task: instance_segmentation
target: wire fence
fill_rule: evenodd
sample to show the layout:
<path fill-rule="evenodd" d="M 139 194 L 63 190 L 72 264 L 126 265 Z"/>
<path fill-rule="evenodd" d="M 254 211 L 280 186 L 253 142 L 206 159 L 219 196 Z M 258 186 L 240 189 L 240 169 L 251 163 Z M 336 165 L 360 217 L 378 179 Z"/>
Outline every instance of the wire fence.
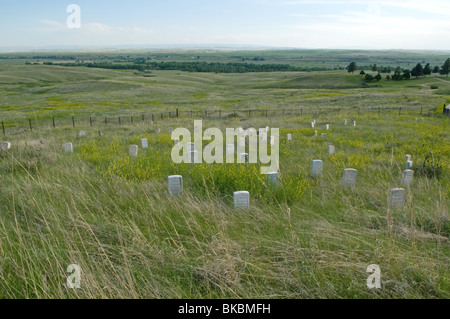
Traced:
<path fill-rule="evenodd" d="M 74 116 L 19 119 L 14 121 L 10 119 L 1 121 L 1 127 L 3 135 L 11 135 L 18 134 L 35 130 L 74 127 L 101 127 L 144 124 L 152 124 L 178 118 L 215 119 L 240 118 L 280 118 L 305 117 L 316 118 L 345 115 L 352 117 L 368 113 L 382 115 L 392 115 L 413 114 L 426 116 L 432 114 L 433 109 L 425 110 L 423 107 L 414 109 L 405 109 L 401 107 L 372 107 L 363 109 L 355 107 L 353 108 L 329 108 L 305 109 L 301 108 L 293 109 L 250 109 L 244 110 L 240 109 L 232 110 L 180 110 L 149 113 L 129 114 L 110 116 L 91 115 L 89 116 Z"/>

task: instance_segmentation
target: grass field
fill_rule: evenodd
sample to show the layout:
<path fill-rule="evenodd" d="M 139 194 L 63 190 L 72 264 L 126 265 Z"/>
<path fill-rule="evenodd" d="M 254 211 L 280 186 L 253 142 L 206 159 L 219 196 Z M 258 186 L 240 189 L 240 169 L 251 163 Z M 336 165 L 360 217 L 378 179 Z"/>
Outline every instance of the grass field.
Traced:
<path fill-rule="evenodd" d="M 343 71 L 236 74 L 186 73 L 175 71 L 138 72 L 36 65 L 0 60 L 0 119 L 9 125 L 2 139 L 13 144 L 10 150 L 0 152 L 0 298 L 450 298 L 450 292 L 450 161 L 449 118 L 442 115 L 442 106 L 450 101 L 448 79 L 431 77 L 398 82 L 384 81 L 363 86 L 361 76 Z M 169 157 L 173 145 L 168 128 L 186 127 L 192 130 L 193 120 L 189 115 L 191 110 L 241 111 L 238 116 L 204 119 L 204 128 L 266 127 L 280 128 L 280 188 L 268 185 L 257 164 L 187 164 L 175 165 Z M 109 125 L 98 122 L 91 128 L 86 120 L 71 128 L 70 118 L 114 117 L 167 112 L 178 108 L 182 111 L 179 118 Z M 411 153 L 416 177 L 407 192 L 405 205 L 397 209 L 388 205 L 389 189 L 399 187 L 406 155 Z M 184 177 L 184 194 L 179 198 L 171 196 L 167 189 L 167 176 L 180 174 Z M 381 267 L 382 289 L 367 289 L 367 266 L 377 264 Z M 81 266 L 81 289 L 66 288 L 67 268 L 71 263 Z M 233 209 L 233 191 L 250 191 L 251 209 L 242 211 Z M 346 168 L 358 169 L 357 188 L 341 188 L 342 171 Z M 128 157 L 128 145 L 139 144 L 144 137 L 149 139 L 150 149 L 139 151 L 138 159 Z M 317 179 L 309 175 L 313 159 L 324 160 L 324 175 Z M 271 110 L 270 116 L 245 116 L 247 109 Z M 342 109 L 336 112 L 311 116 L 318 108 Z M 74 144 L 74 154 L 64 154 L 63 145 L 66 141 Z M 397 110 L 370 111 L 371 107 L 402 108 L 401 116 Z M 40 124 L 30 131 L 25 127 L 29 118 Z M 328 156 L 327 145 L 336 145 L 336 153 Z M 426 158 L 430 151 L 434 154 L 435 167 Z M 87 131 L 87 138 L 77 138 L 79 130 Z M 50 120 L 58 118 L 58 126 L 52 129 Z M 292 144 L 285 141 L 288 133 L 294 135 Z M 314 130 L 309 125 L 315 118 L 318 123 Z M 303 116 L 291 111 L 305 109 Z M 326 141 L 320 138 L 320 133 L 327 133 Z M 349 124 L 356 119 L 356 128 Z M 325 124 L 332 126 L 325 132 Z"/>

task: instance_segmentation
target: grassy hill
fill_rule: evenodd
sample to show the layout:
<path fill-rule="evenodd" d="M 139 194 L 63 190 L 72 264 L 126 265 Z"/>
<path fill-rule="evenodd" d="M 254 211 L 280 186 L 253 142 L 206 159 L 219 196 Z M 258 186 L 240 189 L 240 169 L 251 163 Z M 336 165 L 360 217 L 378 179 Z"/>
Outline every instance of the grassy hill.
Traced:
<path fill-rule="evenodd" d="M 442 105 L 450 101 L 445 92 L 450 84 L 431 77 L 398 82 L 383 81 L 363 87 L 361 77 L 344 71 L 241 74 L 187 73 L 175 71 L 136 72 L 21 64 L 0 62 L 0 119 L 8 124 L 3 140 L 13 143 L 11 149 L 0 153 L 0 298 L 450 298 L 449 246 L 450 226 L 450 147 L 449 118 L 442 116 Z M 168 128 L 186 127 L 192 130 L 191 109 L 202 113 L 205 128 L 265 127 L 280 128 L 280 188 L 273 188 L 259 172 L 260 164 L 173 164 L 170 157 L 173 144 Z M 406 189 L 406 205 L 395 209 L 388 204 L 389 189 L 399 187 L 406 154 L 412 154 L 415 176 L 412 186 Z M 74 290 L 66 288 L 67 266 L 77 264 L 82 268 L 81 289 Z M 381 267 L 382 290 L 367 289 L 367 266 L 377 264 Z M 184 192 L 180 198 L 171 196 L 167 189 L 167 176 L 180 174 L 184 177 Z M 250 191 L 251 205 L 249 210 L 234 210 L 232 202 L 233 191 Z M 358 169 L 357 187 L 344 189 L 340 184 L 344 168 Z M 128 145 L 140 143 L 141 138 L 149 138 L 149 150 L 140 149 L 138 158 L 128 157 Z M 321 178 L 311 177 L 311 162 L 315 159 L 324 160 L 324 172 Z M 158 118 L 151 124 L 149 115 L 174 110 L 181 111 L 179 118 Z M 74 143 L 74 154 L 64 154 L 63 145 L 66 141 Z M 136 121 L 117 124 L 117 118 L 136 114 Z M 206 119 L 205 110 L 224 111 L 221 119 L 215 114 Z M 33 132 L 26 128 L 29 117 L 35 122 Z M 90 115 L 98 119 L 91 128 L 86 120 Z M 328 144 L 336 147 L 335 155 L 327 155 Z M 99 120 L 106 116 L 116 119 L 107 125 Z M 71 127 L 71 116 L 84 120 Z M 87 132 L 87 138 L 76 137 L 81 129 Z M 262 111 L 248 117 L 247 109 Z M 317 113 L 318 108 L 340 110 Z M 52 117 L 57 117 L 57 128 L 51 126 Z M 293 135 L 293 143 L 285 141 L 288 133 Z M 434 167 L 426 156 L 432 151 Z M 311 129 L 310 122 L 315 119 L 318 127 Z M 145 122 L 138 120 L 141 114 L 147 115 Z M 235 110 L 238 116 L 227 116 Z M 349 124 L 356 119 L 356 128 Z"/>

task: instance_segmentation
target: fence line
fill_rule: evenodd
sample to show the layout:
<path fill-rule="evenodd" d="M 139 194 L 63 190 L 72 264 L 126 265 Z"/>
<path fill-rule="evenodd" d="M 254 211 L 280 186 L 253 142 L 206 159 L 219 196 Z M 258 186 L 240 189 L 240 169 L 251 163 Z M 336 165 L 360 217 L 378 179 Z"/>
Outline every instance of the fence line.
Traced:
<path fill-rule="evenodd" d="M 354 116 L 369 112 L 377 113 L 379 114 L 389 112 L 400 115 L 404 112 L 418 111 L 417 115 L 424 115 L 424 108 L 418 109 L 409 109 L 405 110 L 400 107 L 372 107 L 363 109 L 355 107 L 356 108 L 330 108 L 308 109 L 299 108 L 297 109 L 255 109 L 224 111 L 220 109 L 216 110 L 208 110 L 200 111 L 188 110 L 182 111 L 177 108 L 175 112 L 167 111 L 155 113 L 146 113 L 111 116 L 90 116 L 86 118 L 72 116 L 68 117 L 56 117 L 37 119 L 28 119 L 26 125 L 24 119 L 20 120 L 1 121 L 3 135 L 19 133 L 26 131 L 32 131 L 38 128 L 61 128 L 82 126 L 98 127 L 117 126 L 131 124 L 130 125 L 147 123 L 154 124 L 158 121 L 165 121 L 169 119 L 180 118 L 224 119 L 236 117 L 257 118 L 289 117 L 308 116 L 315 118 L 319 118 L 322 116 L 333 115 L 333 116 L 352 113 Z"/>

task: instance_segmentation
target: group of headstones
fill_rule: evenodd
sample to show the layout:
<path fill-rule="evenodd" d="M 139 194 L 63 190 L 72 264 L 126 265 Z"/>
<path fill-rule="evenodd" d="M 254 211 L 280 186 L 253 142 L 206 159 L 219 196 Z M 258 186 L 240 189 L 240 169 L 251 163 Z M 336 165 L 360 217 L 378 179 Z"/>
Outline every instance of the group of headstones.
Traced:
<path fill-rule="evenodd" d="M 183 192 L 183 177 L 178 174 L 173 176 L 169 176 L 168 181 L 169 193 L 174 196 L 180 196 Z M 401 188 L 395 188 L 390 190 L 389 202 L 391 207 L 403 206 L 405 199 L 405 189 Z M 250 196 L 248 191 L 239 191 L 234 193 L 234 207 L 237 209 L 245 209 L 249 208 L 250 202 Z M 409 187 L 412 183 L 415 172 L 411 170 L 413 163 L 411 160 L 411 155 L 406 155 L 406 170 L 403 171 L 401 183 L 402 186 Z M 355 187 L 358 173 L 356 169 L 347 168 L 343 172 L 341 185 L 345 187 Z M 323 172 L 323 160 L 313 160 L 311 175 L 316 178 L 320 177 Z M 199 163 L 198 153 L 195 149 L 195 143 L 188 143 L 187 147 L 191 163 Z M 269 185 L 278 187 L 279 183 L 279 172 L 271 172 L 267 174 L 267 181 Z M 234 157 L 235 149 L 235 144 L 227 144 L 226 149 L 227 158 Z M 138 157 L 139 145 L 130 145 L 129 154 L 132 157 Z M 251 134 L 241 128 L 239 128 L 244 137 L 239 139 L 238 144 L 245 147 L 245 136 Z M 73 143 L 64 143 L 65 153 L 73 153 Z M 0 150 L 9 150 L 11 147 L 11 143 L 3 141 L 0 145 Z M 260 135 L 260 139 L 267 142 L 267 134 L 271 128 L 267 127 Z M 249 157 L 248 153 L 244 153 L 239 155 L 241 162 L 248 163 Z M 140 141 L 143 149 L 149 149 L 148 139 L 144 138 Z M 335 155 L 335 146 L 329 144 L 328 149 L 328 155 Z M 78 138 L 86 137 L 86 131 L 80 131 Z M 274 145 L 275 141 L 275 137 L 270 135 L 270 144 Z M 292 143 L 292 134 L 287 134 L 287 141 Z M 312 129 L 316 127 L 317 122 L 314 120 L 311 124 Z M 330 124 L 325 125 L 326 130 L 330 130 Z M 326 139 L 327 134 L 322 133 L 322 138 Z M 173 128 L 169 128 L 169 133 L 173 132 Z M 353 121 L 353 126 L 356 127 L 356 121 Z M 180 142 L 179 139 L 174 141 L 176 144 Z M 343 125 L 347 125 L 347 120 L 345 120 Z M 160 133 L 160 129 L 157 129 L 156 133 Z M 314 135 L 317 136 L 317 130 Z"/>
<path fill-rule="evenodd" d="M 394 188 L 390 190 L 389 202 L 391 207 L 399 207 L 403 206 L 405 202 L 405 198 L 406 190 L 403 188 Z M 414 176 L 414 172 L 412 169 L 413 163 L 411 160 L 411 155 L 405 155 L 406 164 L 406 168 L 402 174 L 401 185 L 404 187 L 410 187 L 413 181 Z"/>

